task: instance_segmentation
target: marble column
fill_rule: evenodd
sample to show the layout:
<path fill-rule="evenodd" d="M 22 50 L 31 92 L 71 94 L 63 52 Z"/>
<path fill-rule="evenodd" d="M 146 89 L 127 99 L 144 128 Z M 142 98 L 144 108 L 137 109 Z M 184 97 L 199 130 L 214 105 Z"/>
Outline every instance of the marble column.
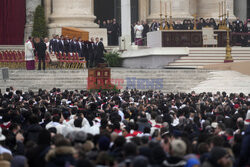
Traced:
<path fill-rule="evenodd" d="M 70 27 L 68 26 L 79 27 L 96 28 L 99 26 L 98 25 L 94 23 L 95 18 L 96 18 L 93 13 L 92 4 L 92 0 L 53 0 L 53 12 L 49 18 L 50 19 L 50 23 L 49 27 L 51 28 L 62 27 Z"/>
<path fill-rule="evenodd" d="M 139 20 L 146 20 L 148 15 L 148 10 L 149 6 L 148 3 L 149 5 L 149 0 L 139 0 L 139 10 L 138 8 L 139 14 Z"/>
<path fill-rule="evenodd" d="M 245 21 L 247 18 L 247 0 L 242 0 L 238 1 L 235 1 L 234 6 L 234 11 L 236 16 L 240 18 L 240 19 Z"/>
<path fill-rule="evenodd" d="M 36 7 L 39 5 L 41 5 L 41 0 L 26 0 L 26 19 L 25 30 L 24 41 L 26 41 L 27 40 L 29 36 L 31 36 L 33 28 L 34 15 Z"/>
<path fill-rule="evenodd" d="M 223 2 L 222 1 L 222 0 L 199 0 L 197 6 L 198 11 L 198 15 L 199 17 L 208 18 L 213 18 L 218 19 L 219 15 L 219 2 Z M 234 12 L 234 4 L 233 0 L 226 0 L 227 8 L 229 11 L 229 18 L 231 19 L 235 19 Z M 224 0 L 223 1 L 224 2 L 225 2 Z"/>
<path fill-rule="evenodd" d="M 94 15 L 94 5 L 93 0 L 53 0 L 53 12 L 49 17 L 49 26 L 48 24 L 50 36 L 52 34 L 61 34 L 61 28 L 64 27 L 73 27 L 81 29 L 89 32 L 89 37 L 102 37 L 104 41 L 104 44 L 107 44 L 107 30 L 105 29 L 99 29 L 99 26 L 93 21 L 97 18 Z"/>
<path fill-rule="evenodd" d="M 182 20 L 186 18 L 193 18 L 190 11 L 190 8 L 193 8 L 190 6 L 190 2 L 194 0 L 172 0 L 172 11 L 172 16 L 174 20 L 182 19 Z M 148 18 L 151 22 L 154 18 L 155 19 L 159 20 L 160 18 L 160 0 L 151 0 L 151 5 L 150 3 L 151 9 L 151 13 L 149 17 Z M 170 7 L 170 2 L 171 0 L 166 0 L 162 0 L 162 12 L 164 15 L 165 8 L 165 4 L 164 6 L 165 1 L 167 2 L 167 12 L 169 17 Z"/>
<path fill-rule="evenodd" d="M 192 14 L 194 14 L 190 12 L 194 12 L 189 10 L 195 6 L 191 6 L 191 2 L 194 0 L 172 0 L 172 7 L 173 5 L 172 12 L 173 10 L 172 15 L 174 20 L 178 20 L 189 19 L 193 18 Z"/>
<path fill-rule="evenodd" d="M 121 3 L 121 24 L 122 36 L 130 36 L 131 39 L 131 9 L 130 0 L 122 0 Z"/>

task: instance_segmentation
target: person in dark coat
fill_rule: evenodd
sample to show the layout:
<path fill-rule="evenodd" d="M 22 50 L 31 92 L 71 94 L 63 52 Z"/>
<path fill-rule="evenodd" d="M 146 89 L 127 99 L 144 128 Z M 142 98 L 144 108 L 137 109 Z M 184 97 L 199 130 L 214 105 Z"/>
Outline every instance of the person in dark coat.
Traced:
<path fill-rule="evenodd" d="M 46 51 L 47 47 L 45 43 L 40 39 L 40 42 L 35 45 L 35 50 L 37 54 L 39 62 L 38 65 L 38 70 L 41 70 L 41 60 L 43 63 L 43 70 L 45 70 L 45 65 Z"/>
<path fill-rule="evenodd" d="M 96 65 L 98 65 L 100 63 L 104 63 L 104 54 L 105 50 L 102 40 L 101 42 L 97 36 L 96 41 L 96 47 L 97 53 L 95 61 L 96 61 Z"/>
<path fill-rule="evenodd" d="M 146 21 L 144 21 L 143 24 L 143 29 L 142 36 L 144 45 L 146 45 L 146 44 L 147 38 L 146 40 L 147 36 L 148 31 L 149 33 L 150 28 Z"/>
<path fill-rule="evenodd" d="M 63 55 L 64 51 L 64 37 L 62 34 L 61 37 L 60 36 L 58 44 L 59 52 L 61 52 Z"/>
<path fill-rule="evenodd" d="M 30 167 L 34 166 L 35 167 L 44 167 L 46 163 L 45 161 L 45 157 L 46 155 L 50 149 L 51 135 L 49 131 L 47 130 L 43 130 L 39 133 L 38 140 L 38 145 L 34 148 L 28 150 L 26 154 L 26 156 L 28 159 L 28 163 Z"/>
<path fill-rule="evenodd" d="M 74 37 L 72 41 L 70 43 L 70 52 L 72 53 L 76 53 L 77 51 L 77 44 L 76 37 Z"/>
<path fill-rule="evenodd" d="M 74 158 L 74 153 L 75 155 L 76 151 L 71 145 L 69 141 L 63 138 L 58 137 L 60 138 L 58 139 L 56 139 L 55 143 L 56 147 L 52 149 L 50 149 L 48 153 L 47 153 L 45 158 L 47 162 L 45 166 L 48 167 L 57 167 L 74 166 L 76 162 L 76 161 Z"/>
<path fill-rule="evenodd" d="M 111 36 L 112 30 L 112 25 L 108 19 L 107 22 L 107 32 L 108 40 L 108 44 L 109 46 L 112 45 L 112 34 Z"/>
<path fill-rule="evenodd" d="M 159 24 L 155 21 L 157 20 L 153 20 L 152 25 L 151 23 L 150 30 L 153 31 L 157 31 L 158 27 L 159 29 Z"/>
<path fill-rule="evenodd" d="M 91 68 L 95 66 L 95 58 L 97 54 L 97 49 L 96 45 L 94 41 L 94 38 L 92 37 L 90 42 L 89 43 L 88 49 L 89 55 L 89 65 L 88 63 L 89 67 L 90 68 Z"/>
<path fill-rule="evenodd" d="M 29 125 L 25 134 L 24 135 L 26 141 L 32 141 L 36 143 L 38 142 L 38 137 L 41 131 L 42 131 L 42 127 L 39 125 L 39 121 L 37 116 L 33 115 L 31 115 L 29 119 L 29 121 L 30 125 Z"/>
<path fill-rule="evenodd" d="M 82 44 L 82 40 L 80 36 L 78 39 L 77 46 L 76 44 L 77 48 L 77 52 L 79 56 L 79 57 L 83 57 L 82 54 L 83 47 Z"/>
<path fill-rule="evenodd" d="M 89 52 L 88 51 L 89 41 L 83 41 L 82 44 L 82 48 L 83 46 L 82 50 L 82 54 L 85 59 L 86 63 L 86 67 L 88 68 L 89 64 Z"/>
<path fill-rule="evenodd" d="M 119 45 L 118 44 L 118 39 L 120 32 L 120 27 L 118 23 L 117 24 L 116 19 L 113 19 L 112 30 L 111 34 L 112 42 L 111 44 L 115 46 Z"/>
<path fill-rule="evenodd" d="M 53 46 L 54 48 L 54 43 L 56 40 L 56 35 L 54 34 L 53 33 L 52 38 L 49 42 L 49 51 L 51 54 L 54 49 Z"/>
<path fill-rule="evenodd" d="M 250 166 L 250 125 L 248 125 L 246 130 L 245 133 L 241 146 L 240 157 L 239 161 L 239 165 L 237 166 Z"/>
<path fill-rule="evenodd" d="M 68 36 L 66 36 L 64 42 L 64 51 L 66 54 L 67 55 L 68 55 L 70 47 L 70 41 Z"/>

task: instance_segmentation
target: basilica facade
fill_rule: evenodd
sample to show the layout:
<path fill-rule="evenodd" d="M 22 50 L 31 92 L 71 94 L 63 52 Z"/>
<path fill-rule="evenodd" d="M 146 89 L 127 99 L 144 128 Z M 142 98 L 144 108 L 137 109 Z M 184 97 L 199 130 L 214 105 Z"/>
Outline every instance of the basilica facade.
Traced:
<path fill-rule="evenodd" d="M 34 11 L 36 6 L 41 3 L 45 8 L 46 18 L 48 23 L 48 27 L 51 33 L 58 33 L 61 27 L 66 26 L 72 26 L 82 28 L 89 31 L 94 30 L 96 35 L 96 33 L 99 34 L 105 33 L 100 30 L 97 30 L 98 26 L 94 22 L 97 20 L 105 20 L 115 18 L 120 22 L 121 16 L 121 0 L 70 0 L 72 1 L 64 0 L 26 0 L 26 35 L 30 34 L 32 23 L 32 14 Z M 160 19 L 160 13 L 164 14 L 170 15 L 170 6 L 172 6 L 172 16 L 174 20 L 181 20 L 189 18 L 194 18 L 194 14 L 199 18 L 212 18 L 219 19 L 219 2 L 222 1 L 226 2 L 226 8 L 229 12 L 230 19 L 234 19 L 239 16 L 244 21 L 247 17 L 247 10 L 249 5 L 246 0 L 242 0 L 238 1 L 234 0 L 201 0 L 131 0 L 131 19 L 132 23 L 141 20 L 146 20 L 150 22 L 155 19 L 158 20 Z"/>
<path fill-rule="evenodd" d="M 18 3 L 24 3 L 24 9 L 20 12 L 23 12 L 25 19 L 24 24 L 24 39 L 31 35 L 35 8 L 39 5 L 43 5 L 45 9 L 45 14 L 50 35 L 54 33 L 59 34 L 62 27 L 75 27 L 83 29 L 90 32 L 90 36 L 94 35 L 97 36 L 102 36 L 107 33 L 105 29 L 99 29 L 98 25 L 95 23 L 97 19 L 101 21 L 115 18 L 121 24 L 121 0 L 19 0 Z M 250 17 L 250 2 L 247 0 L 131 0 L 131 24 L 139 20 L 145 20 L 150 23 L 153 20 L 159 20 L 161 14 L 170 16 L 170 5 L 173 12 L 171 12 L 173 20 L 181 20 L 194 18 L 195 14 L 197 18 L 215 18 L 217 21 L 219 17 L 219 2 L 226 2 L 226 8 L 229 12 L 229 18 L 232 20 L 239 16 L 241 20 L 245 20 Z M 7 14 L 11 10 L 15 11 L 15 8 L 12 7 L 6 11 Z M 14 5 L 16 0 L 2 0 L 8 2 L 12 1 Z M 20 20 L 17 16 L 13 19 Z M 18 5 L 16 8 L 20 8 Z M 3 21 L 6 18 L 2 18 Z"/>

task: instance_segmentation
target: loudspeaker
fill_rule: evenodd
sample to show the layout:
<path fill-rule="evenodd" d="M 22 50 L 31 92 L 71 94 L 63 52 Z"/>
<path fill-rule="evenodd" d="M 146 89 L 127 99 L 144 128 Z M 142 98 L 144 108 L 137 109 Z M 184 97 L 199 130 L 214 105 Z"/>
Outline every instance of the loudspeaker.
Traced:
<path fill-rule="evenodd" d="M 9 69 L 7 68 L 2 68 L 2 79 L 6 81 L 7 80 L 9 79 Z"/>

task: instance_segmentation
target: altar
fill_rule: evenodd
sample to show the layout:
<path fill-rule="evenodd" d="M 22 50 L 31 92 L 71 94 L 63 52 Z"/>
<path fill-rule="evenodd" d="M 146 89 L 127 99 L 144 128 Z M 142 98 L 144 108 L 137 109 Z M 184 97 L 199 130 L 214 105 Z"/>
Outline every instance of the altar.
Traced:
<path fill-rule="evenodd" d="M 202 30 L 165 30 L 161 31 L 155 31 L 147 33 L 147 46 L 150 47 L 203 47 L 203 39 Z M 217 47 L 226 47 L 226 45 L 227 35 L 226 30 L 214 30 L 214 33 L 218 35 L 217 36 L 218 43 Z"/>

